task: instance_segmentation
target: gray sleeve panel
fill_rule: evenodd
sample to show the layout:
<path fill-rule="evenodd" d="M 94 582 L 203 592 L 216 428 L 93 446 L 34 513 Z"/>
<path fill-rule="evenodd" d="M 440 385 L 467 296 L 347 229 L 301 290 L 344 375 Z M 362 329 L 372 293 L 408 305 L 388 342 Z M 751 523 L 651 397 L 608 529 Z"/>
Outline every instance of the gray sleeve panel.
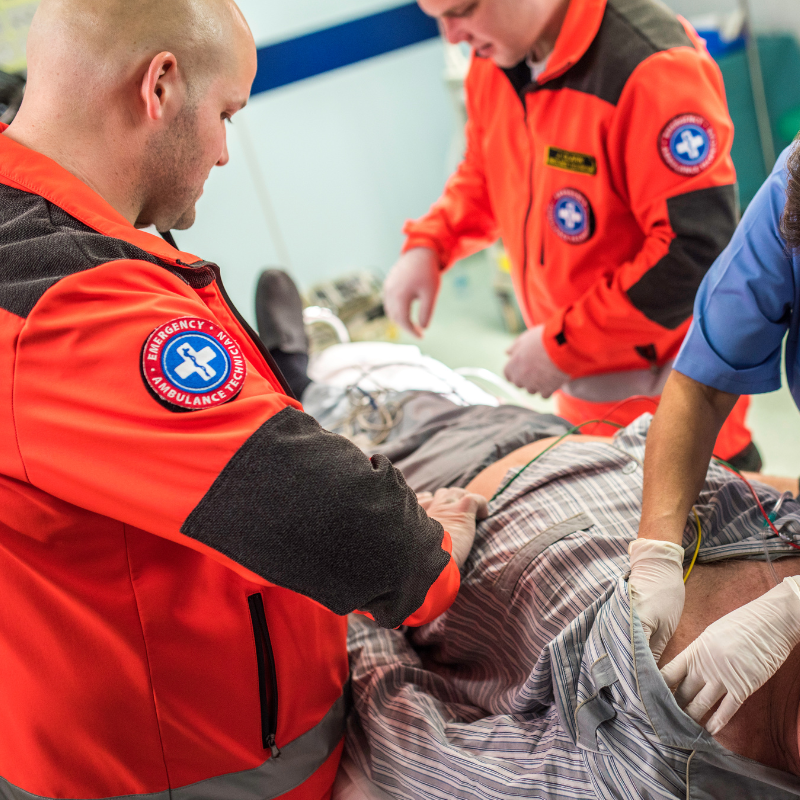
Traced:
<path fill-rule="evenodd" d="M 267 580 L 316 600 L 335 613 L 344 615 L 356 609 L 369 611 L 383 627 L 396 627 L 423 604 L 428 590 L 448 563 L 450 555 L 441 548 L 443 528 L 425 514 L 399 471 L 380 454 L 370 459 L 346 439 L 323 430 L 310 416 L 288 407 L 264 423 L 234 455 L 180 529 L 182 533 L 209 546 Z"/>
<path fill-rule="evenodd" d="M 738 205 L 736 185 L 727 185 L 707 188 L 669 198 L 667 202 L 670 224 L 675 234 L 667 254 L 640 278 L 627 292 L 630 302 L 650 320 L 670 330 L 676 329 L 692 315 L 695 297 L 704 276 L 712 264 L 729 243 L 738 222 Z"/>

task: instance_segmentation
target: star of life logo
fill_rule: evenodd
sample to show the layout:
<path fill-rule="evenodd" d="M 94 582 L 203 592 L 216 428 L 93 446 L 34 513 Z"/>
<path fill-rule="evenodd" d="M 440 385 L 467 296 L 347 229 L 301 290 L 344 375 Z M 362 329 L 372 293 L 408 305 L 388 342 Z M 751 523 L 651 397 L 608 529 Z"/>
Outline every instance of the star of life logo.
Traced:
<path fill-rule="evenodd" d="M 183 342 L 177 349 L 177 353 L 183 359 L 183 363 L 179 364 L 174 371 L 180 378 L 185 379 L 195 374 L 199 375 L 201 379 L 207 382 L 212 380 L 216 375 L 216 371 L 208 364 L 219 355 L 208 345 L 197 353 L 189 342 Z"/>
<path fill-rule="evenodd" d="M 680 174 L 690 176 L 698 174 L 710 166 L 716 156 L 718 147 L 716 132 L 709 122 L 702 116 L 694 114 L 683 114 L 672 119 L 661 132 L 659 140 L 659 147 L 662 159 L 670 169 Z"/>
<path fill-rule="evenodd" d="M 185 317 L 172 320 L 156 328 L 147 338 L 142 353 L 142 372 L 146 385 L 159 400 L 175 410 L 198 410 L 220 405 L 232 399 L 241 391 L 246 373 L 245 360 L 238 343 L 216 324 L 206 319 Z"/>
<path fill-rule="evenodd" d="M 548 221 L 556 234 L 563 240 L 571 244 L 580 244 L 589 240 L 594 232 L 594 217 L 591 205 L 587 197 L 577 189 L 566 188 L 558 191 L 553 195 L 547 210 Z"/>

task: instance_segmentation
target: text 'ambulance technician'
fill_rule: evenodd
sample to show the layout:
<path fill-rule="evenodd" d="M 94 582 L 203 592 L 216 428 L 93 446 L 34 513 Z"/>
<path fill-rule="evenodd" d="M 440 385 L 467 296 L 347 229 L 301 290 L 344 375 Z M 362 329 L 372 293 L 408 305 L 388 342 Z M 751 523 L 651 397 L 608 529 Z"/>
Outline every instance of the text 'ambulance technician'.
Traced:
<path fill-rule="evenodd" d="M 344 439 L 322 430 L 293 399 L 263 346 L 228 301 L 217 268 L 137 227 L 188 228 L 210 168 L 227 163 L 225 124 L 246 103 L 256 68 L 256 47 L 241 13 L 231 0 L 42 0 L 30 29 L 28 87 L 20 113 L 0 137 L 0 725 L 0 796 L 51 798 L 309 799 L 329 798 L 340 758 L 347 707 L 346 614 L 358 608 L 388 627 L 429 622 L 453 602 L 483 501 L 459 489 L 441 491 L 420 505 L 398 471 L 381 455 L 370 460 Z"/>
<path fill-rule="evenodd" d="M 731 242 L 704 279 L 696 299 L 693 322 L 668 381 L 648 435 L 645 463 L 642 517 L 637 540 L 630 545 L 632 597 L 657 659 L 679 623 L 684 603 L 682 539 L 687 518 L 704 482 L 716 434 L 740 395 L 770 392 L 781 387 L 781 347 L 786 338 L 785 367 L 794 402 L 800 407 L 800 145 L 784 151 L 772 173 L 749 206 Z M 662 672 L 670 686 L 679 684 L 676 698 L 698 722 L 719 700 L 723 701 L 706 725 L 712 734 L 723 727 L 747 698 L 775 673 L 800 641 L 800 575 L 789 579 L 711 626 Z"/>
<path fill-rule="evenodd" d="M 633 395 L 659 396 L 689 324 L 695 293 L 706 271 L 728 242 L 738 221 L 735 174 L 730 155 L 733 133 L 720 72 L 694 30 L 654 0 L 418 0 L 423 11 L 439 19 L 449 42 L 468 42 L 474 55 L 466 81 L 467 149 L 464 160 L 426 216 L 406 224 L 404 253 L 387 277 L 384 291 L 387 311 L 394 320 L 419 336 L 430 320 L 443 270 L 501 237 L 510 259 L 515 290 L 528 329 L 511 347 L 505 376 L 518 386 L 547 397 L 557 391 L 557 412 L 574 423 L 600 418 L 626 423 L 655 405 L 649 402 L 618 404 Z M 743 423 L 748 401 L 744 397 L 723 431 L 717 448 L 727 457 L 757 470 L 759 456 Z M 419 301 L 419 326 L 411 321 L 411 305 Z"/>

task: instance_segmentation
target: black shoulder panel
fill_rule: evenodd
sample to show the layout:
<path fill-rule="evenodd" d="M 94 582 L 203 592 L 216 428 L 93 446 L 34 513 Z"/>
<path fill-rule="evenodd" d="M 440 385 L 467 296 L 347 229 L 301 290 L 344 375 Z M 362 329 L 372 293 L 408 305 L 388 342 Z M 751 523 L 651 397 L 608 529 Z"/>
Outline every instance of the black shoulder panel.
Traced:
<path fill-rule="evenodd" d="M 441 547 L 443 528 L 424 513 L 400 472 L 383 455 L 368 458 L 348 440 L 323 430 L 312 417 L 287 407 L 263 424 L 237 451 L 181 527 L 184 534 L 215 549 L 270 582 L 303 594 L 341 615 L 357 609 L 369 611 L 383 627 L 396 627 L 423 604 L 428 590 L 448 563 L 449 556 Z"/>
<path fill-rule="evenodd" d="M 705 274 L 730 241 L 738 221 L 738 201 L 735 184 L 703 189 L 674 197 L 667 200 L 670 223 L 675 234 L 667 254 L 649 270 L 626 292 L 630 302 L 650 320 L 670 330 L 676 329 L 692 315 L 695 296 Z"/>
<path fill-rule="evenodd" d="M 653 0 L 609 0 L 597 36 L 578 63 L 561 76 L 543 84 L 539 89 L 554 90 L 567 88 L 596 96 L 616 106 L 629 78 L 638 65 L 655 53 L 681 46 L 693 46 L 682 25 L 668 9 Z"/>
<path fill-rule="evenodd" d="M 0 184 L 0 307 L 20 317 L 27 317 L 44 293 L 61 279 L 111 261 L 132 259 L 145 261 L 165 267 L 192 286 L 200 279 L 206 285 L 215 279 L 209 268 L 180 270 L 129 243 L 97 232 L 38 195 Z"/>

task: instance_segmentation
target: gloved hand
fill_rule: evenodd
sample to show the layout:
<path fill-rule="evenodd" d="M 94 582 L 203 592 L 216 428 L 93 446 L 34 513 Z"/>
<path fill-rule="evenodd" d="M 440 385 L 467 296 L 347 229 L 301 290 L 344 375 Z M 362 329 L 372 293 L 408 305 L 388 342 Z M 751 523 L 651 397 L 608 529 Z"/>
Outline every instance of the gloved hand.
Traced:
<path fill-rule="evenodd" d="M 452 487 L 438 489 L 435 494 L 425 492 L 417 495 L 418 501 L 429 516 L 438 521 L 449 534 L 452 541 L 452 555 L 459 569 L 463 568 L 473 544 L 476 530 L 476 519 L 484 519 L 488 514 L 488 502 L 482 495 L 469 492 L 462 488 Z"/>
<path fill-rule="evenodd" d="M 684 548 L 671 542 L 649 539 L 637 539 L 629 544 L 631 572 L 629 580 L 629 591 L 632 604 L 639 617 L 655 660 L 659 661 L 663 652 L 679 623 L 685 602 L 685 591 L 683 579 L 683 568 Z"/>
<path fill-rule="evenodd" d="M 660 671 L 668 686 L 677 688 L 675 700 L 698 723 L 716 702 L 723 698 L 719 707 L 706 724 L 706 728 L 713 736 L 724 727 L 746 699 L 772 677 L 800 641 L 800 576 L 788 578 L 765 594 L 714 622 L 697 639 Z"/>
<path fill-rule="evenodd" d="M 569 380 L 569 376 L 553 364 L 543 344 L 544 325 L 540 325 L 526 331 L 518 337 L 507 352 L 510 357 L 504 372 L 506 379 L 515 385 L 533 394 L 539 393 L 542 397 L 547 398 Z"/>
<path fill-rule="evenodd" d="M 384 283 L 383 289 L 384 305 L 387 316 L 407 331 L 420 338 L 429 324 L 441 284 L 441 267 L 437 255 L 432 249 L 425 247 L 417 247 L 409 250 L 401 256 L 391 269 Z M 411 318 L 411 307 L 414 301 L 419 301 L 418 326 Z"/>

